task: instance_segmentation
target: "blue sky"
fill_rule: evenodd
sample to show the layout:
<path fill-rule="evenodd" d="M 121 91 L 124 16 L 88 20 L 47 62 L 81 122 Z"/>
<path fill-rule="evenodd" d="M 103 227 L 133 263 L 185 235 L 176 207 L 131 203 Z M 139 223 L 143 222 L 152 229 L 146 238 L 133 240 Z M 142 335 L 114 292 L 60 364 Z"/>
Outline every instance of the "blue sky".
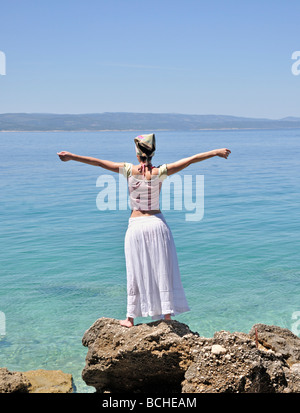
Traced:
<path fill-rule="evenodd" d="M 227 1 L 177 0 L 87 0 L 83 1 L 73 0 L 0 0 L 0 50 L 6 54 L 6 76 L 0 76 L 0 113 L 17 112 L 78 113 L 117 112 L 185 113 L 194 114 L 218 114 L 242 116 L 278 118 L 289 116 L 300 116 L 299 94 L 300 88 L 300 77 L 292 74 L 292 53 L 300 49 L 299 24 L 300 2 L 293 0 Z"/>

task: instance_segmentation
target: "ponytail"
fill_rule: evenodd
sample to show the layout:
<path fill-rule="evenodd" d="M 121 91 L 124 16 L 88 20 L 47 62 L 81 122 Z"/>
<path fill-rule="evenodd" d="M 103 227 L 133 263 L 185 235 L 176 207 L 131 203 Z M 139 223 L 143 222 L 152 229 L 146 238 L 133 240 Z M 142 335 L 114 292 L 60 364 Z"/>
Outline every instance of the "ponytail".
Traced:
<path fill-rule="evenodd" d="M 140 156 L 140 158 L 141 162 L 145 163 L 147 165 L 151 165 L 152 157 L 153 156 Z"/>

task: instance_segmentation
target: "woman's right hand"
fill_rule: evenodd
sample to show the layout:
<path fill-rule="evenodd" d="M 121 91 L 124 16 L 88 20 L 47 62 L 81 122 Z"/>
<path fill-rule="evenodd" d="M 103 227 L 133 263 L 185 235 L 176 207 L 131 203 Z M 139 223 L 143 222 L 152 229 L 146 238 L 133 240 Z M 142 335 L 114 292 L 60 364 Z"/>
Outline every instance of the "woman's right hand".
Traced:
<path fill-rule="evenodd" d="M 62 151 L 58 153 L 57 154 L 61 160 L 65 162 L 66 161 L 68 161 L 72 159 L 72 153 L 66 151 Z"/>

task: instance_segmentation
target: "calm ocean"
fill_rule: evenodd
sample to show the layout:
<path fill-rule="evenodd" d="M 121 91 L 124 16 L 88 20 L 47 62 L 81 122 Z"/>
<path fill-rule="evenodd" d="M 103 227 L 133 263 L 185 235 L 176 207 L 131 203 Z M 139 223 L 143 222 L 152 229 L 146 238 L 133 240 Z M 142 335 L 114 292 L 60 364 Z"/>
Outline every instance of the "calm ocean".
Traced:
<path fill-rule="evenodd" d="M 97 178 L 108 171 L 77 162 L 61 162 L 56 154 L 63 149 L 78 154 L 119 161 L 136 162 L 133 138 L 142 132 L 149 133 L 153 131 L 133 132 L 86 132 L 0 133 L 1 173 L 0 305 L 2 337 L 0 341 L 0 366 L 17 371 L 36 369 L 59 369 L 72 374 L 78 392 L 93 392 L 94 388 L 87 387 L 81 378 L 87 350 L 80 342 L 84 333 L 98 317 L 124 318 L 126 310 L 126 276 L 123 244 L 130 210 L 99 211 L 95 202 L 101 189 L 96 186 Z M 163 211 L 175 239 L 182 279 L 191 311 L 175 318 L 203 336 L 210 337 L 218 330 L 249 332 L 254 323 L 275 324 L 299 333 L 300 307 L 299 293 L 300 289 L 300 130 L 235 130 L 231 131 L 156 132 L 157 151 L 153 160 L 155 165 L 166 163 L 200 152 L 226 147 L 233 151 L 228 159 L 213 158 L 186 168 L 180 175 L 204 175 L 204 217 L 199 221 L 186 221 L 186 211 L 172 208 Z M 139 319 L 135 322 L 147 321 L 151 319 Z"/>

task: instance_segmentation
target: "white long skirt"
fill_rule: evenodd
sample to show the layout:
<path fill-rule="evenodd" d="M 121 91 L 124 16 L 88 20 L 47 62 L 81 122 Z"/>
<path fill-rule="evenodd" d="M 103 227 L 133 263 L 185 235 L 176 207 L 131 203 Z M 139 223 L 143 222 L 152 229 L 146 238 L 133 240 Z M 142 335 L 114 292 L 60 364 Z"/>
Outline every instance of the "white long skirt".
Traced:
<path fill-rule="evenodd" d="M 171 231 L 164 218 L 162 213 L 150 216 L 130 218 L 127 231 L 125 237 L 125 253 L 127 276 L 127 317 L 145 317 L 150 316 L 154 319 L 159 318 L 166 314 L 176 315 L 190 310 L 185 295 L 181 280 L 177 257 L 176 249 Z"/>

